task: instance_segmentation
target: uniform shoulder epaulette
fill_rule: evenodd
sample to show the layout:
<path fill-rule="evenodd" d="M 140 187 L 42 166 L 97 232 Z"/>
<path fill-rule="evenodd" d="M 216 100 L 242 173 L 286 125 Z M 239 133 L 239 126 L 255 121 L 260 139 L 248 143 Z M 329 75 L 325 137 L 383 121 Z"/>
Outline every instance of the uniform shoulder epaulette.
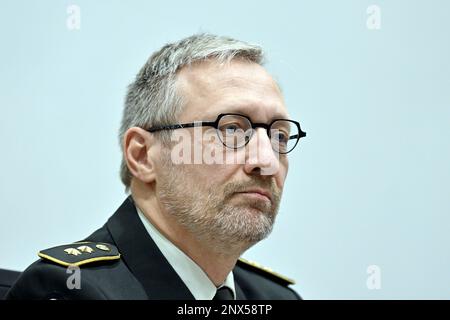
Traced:
<path fill-rule="evenodd" d="M 69 244 L 62 245 L 43 250 L 38 252 L 38 256 L 44 260 L 48 260 L 63 266 L 79 266 L 101 261 L 120 260 L 120 254 L 115 246 L 107 243 L 93 242 L 77 242 Z"/>
<path fill-rule="evenodd" d="M 238 261 L 238 265 L 246 269 L 257 272 L 258 273 L 268 277 L 277 282 L 283 284 L 281 285 L 286 285 L 295 284 L 295 281 L 276 272 L 269 268 L 263 266 L 256 262 L 248 260 L 243 258 L 239 258 Z"/>

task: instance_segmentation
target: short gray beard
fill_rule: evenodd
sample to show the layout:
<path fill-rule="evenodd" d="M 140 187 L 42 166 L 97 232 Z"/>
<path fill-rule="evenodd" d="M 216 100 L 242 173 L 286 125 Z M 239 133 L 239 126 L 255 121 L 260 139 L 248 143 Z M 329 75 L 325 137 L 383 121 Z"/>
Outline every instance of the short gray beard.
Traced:
<path fill-rule="evenodd" d="M 206 186 L 202 188 L 194 180 L 189 178 L 189 174 L 182 165 L 173 165 L 169 160 L 164 163 L 166 175 L 160 180 L 159 195 L 162 204 L 170 215 L 175 218 L 178 223 L 187 230 L 200 242 L 208 245 L 210 250 L 222 255 L 235 254 L 240 254 L 256 243 L 264 239 L 271 233 L 279 207 L 281 192 L 277 190 L 273 181 L 269 184 L 266 180 L 259 179 L 250 183 L 229 183 L 221 190 L 216 190 L 212 187 Z M 242 191 L 250 187 L 263 187 L 272 191 L 273 199 L 272 204 L 263 204 L 259 201 L 248 201 L 244 204 L 232 205 L 227 203 L 235 192 Z"/>

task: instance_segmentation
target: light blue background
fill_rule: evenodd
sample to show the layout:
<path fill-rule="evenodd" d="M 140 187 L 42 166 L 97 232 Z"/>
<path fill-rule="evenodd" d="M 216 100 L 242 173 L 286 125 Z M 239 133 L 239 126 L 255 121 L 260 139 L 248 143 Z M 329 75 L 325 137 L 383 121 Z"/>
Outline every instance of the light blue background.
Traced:
<path fill-rule="evenodd" d="M 81 239 L 103 224 L 125 198 L 118 172 L 121 156 L 117 136 L 126 87 L 152 52 L 166 43 L 202 31 L 226 35 L 261 44 L 269 55 L 268 68 L 282 84 L 291 115 L 300 121 L 308 136 L 290 156 L 291 166 L 279 218 L 271 236 L 244 255 L 297 280 L 296 290 L 306 299 L 413 299 L 450 299 L 450 168 L 450 1 L 235 1 L 1 1 L 0 11 L 0 105 L 1 109 L 0 126 L 0 267 L 21 270 L 37 258 L 38 249 Z M 68 4 L 80 5 L 81 11 L 81 30 L 71 32 L 66 26 Z M 376 3 L 381 9 L 381 30 L 368 30 L 366 7 Z M 369 290 L 366 285 L 368 265 L 378 265 L 381 270 L 381 290 Z"/>

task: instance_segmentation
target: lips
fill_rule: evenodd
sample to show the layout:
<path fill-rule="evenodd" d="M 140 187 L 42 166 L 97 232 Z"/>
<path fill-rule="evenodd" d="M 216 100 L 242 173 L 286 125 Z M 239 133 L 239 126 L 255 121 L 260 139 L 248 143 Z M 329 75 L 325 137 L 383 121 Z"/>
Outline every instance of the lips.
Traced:
<path fill-rule="evenodd" d="M 243 191 L 242 191 L 238 193 L 253 195 L 257 197 L 265 198 L 271 202 L 272 202 L 272 196 L 271 192 L 268 191 L 263 189 L 255 188 L 257 189 L 250 189 Z"/>

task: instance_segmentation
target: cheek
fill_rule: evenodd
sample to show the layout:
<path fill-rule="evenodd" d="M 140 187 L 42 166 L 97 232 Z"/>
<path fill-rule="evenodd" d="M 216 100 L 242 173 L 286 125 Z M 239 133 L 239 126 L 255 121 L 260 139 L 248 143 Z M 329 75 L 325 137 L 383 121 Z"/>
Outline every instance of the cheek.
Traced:
<path fill-rule="evenodd" d="M 240 163 L 245 162 L 245 153 L 242 155 L 234 150 L 225 148 L 218 137 L 215 129 L 206 132 L 204 135 L 201 147 L 202 154 L 201 158 L 203 163 L 202 165 L 197 165 L 199 173 L 203 180 L 212 182 L 209 185 L 215 185 L 219 184 L 221 185 L 229 181 L 242 165 Z"/>
<path fill-rule="evenodd" d="M 240 167 L 239 165 L 213 164 L 202 164 L 200 165 L 192 165 L 190 169 L 194 171 L 190 177 L 192 181 L 191 185 L 192 187 L 204 190 L 208 193 L 213 192 L 222 192 L 223 187 L 235 179 L 233 179 Z"/>
<path fill-rule="evenodd" d="M 280 169 L 278 173 L 276 178 L 277 182 L 279 188 L 283 188 L 288 172 L 289 167 L 289 163 L 287 158 L 281 158 L 280 161 Z"/>
<path fill-rule="evenodd" d="M 199 177 L 201 177 L 201 180 L 210 186 L 218 186 L 223 185 L 230 181 L 230 180 L 238 169 L 239 169 L 239 165 L 210 164 L 212 165 L 203 164 L 205 165 L 198 165 L 197 171 Z"/>

